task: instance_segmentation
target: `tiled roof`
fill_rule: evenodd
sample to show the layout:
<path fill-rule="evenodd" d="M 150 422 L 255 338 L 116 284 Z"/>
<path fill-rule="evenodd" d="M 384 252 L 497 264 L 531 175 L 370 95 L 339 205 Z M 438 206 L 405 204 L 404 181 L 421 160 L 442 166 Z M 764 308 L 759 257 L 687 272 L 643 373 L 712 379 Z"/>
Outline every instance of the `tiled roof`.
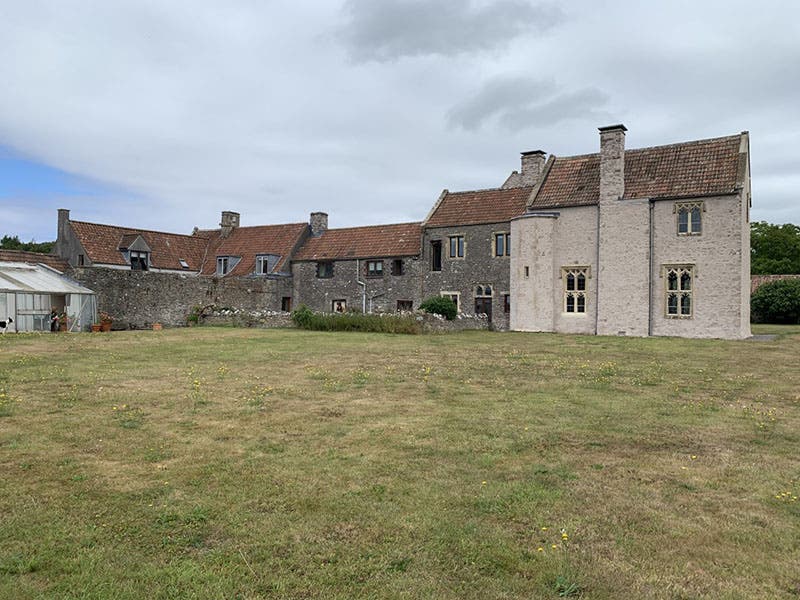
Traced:
<path fill-rule="evenodd" d="M 311 238 L 305 243 L 295 257 L 296 260 L 344 259 L 412 256 L 420 254 L 421 224 L 417 222 L 397 224 L 357 227 L 325 230 L 320 236 Z"/>
<path fill-rule="evenodd" d="M 441 200 L 425 224 L 428 227 L 436 227 L 479 224 L 500 223 L 508 221 L 524 213 L 526 205 L 533 188 L 529 187 L 517 187 L 519 188 L 498 189 L 445 193 Z"/>
<path fill-rule="evenodd" d="M 256 265 L 256 256 L 260 254 L 273 254 L 281 257 L 272 272 L 281 272 L 288 268 L 285 262 L 308 228 L 308 223 L 287 224 L 245 227 L 236 227 L 227 238 L 222 238 L 219 230 L 199 232 L 195 235 L 211 237 L 206 261 L 202 265 L 202 274 L 213 275 L 216 271 L 216 258 L 220 256 L 236 256 L 242 259 L 228 275 L 238 276 L 254 274 Z"/>
<path fill-rule="evenodd" d="M 641 198 L 696 197 L 707 195 L 731 193 L 737 187 L 740 135 L 625 151 L 625 187 L 623 199 Z M 554 158 L 543 184 L 529 206 L 533 209 L 538 209 L 597 204 L 599 196 L 600 170 L 600 154 L 586 155 L 560 158 Z"/>
<path fill-rule="evenodd" d="M 69 266 L 66 261 L 56 256 L 52 255 L 33 252 L 16 250 L 0 249 L 0 262 L 18 262 L 38 264 L 43 264 L 56 270 L 62 272 L 66 271 Z"/>
<path fill-rule="evenodd" d="M 208 243 L 207 237 L 196 235 L 183 235 L 76 221 L 71 220 L 70 225 L 87 254 L 89 260 L 93 263 L 119 265 L 126 265 L 125 259 L 119 248 L 123 239 L 131 240 L 140 235 L 151 249 L 150 263 L 153 268 L 183 270 L 180 259 L 187 261 L 190 271 L 199 271 Z"/>

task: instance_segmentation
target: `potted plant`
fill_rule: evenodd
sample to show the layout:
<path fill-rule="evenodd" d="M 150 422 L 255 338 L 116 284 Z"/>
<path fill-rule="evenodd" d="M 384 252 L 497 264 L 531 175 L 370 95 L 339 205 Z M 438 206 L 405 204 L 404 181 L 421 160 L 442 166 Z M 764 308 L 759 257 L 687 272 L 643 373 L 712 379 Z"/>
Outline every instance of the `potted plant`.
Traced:
<path fill-rule="evenodd" d="M 96 333 L 101 331 L 101 326 L 100 321 L 96 319 L 91 325 L 91 331 Z"/>
<path fill-rule="evenodd" d="M 62 311 L 58 316 L 58 329 L 60 332 L 64 332 L 68 331 L 68 320 L 66 312 Z"/>
<path fill-rule="evenodd" d="M 100 313 L 100 319 L 101 331 L 110 333 L 113 321 L 113 317 L 106 312 L 102 311 Z"/>
<path fill-rule="evenodd" d="M 152 327 L 153 331 L 161 331 L 162 329 L 162 325 L 160 322 L 156 322 L 152 324 Z"/>

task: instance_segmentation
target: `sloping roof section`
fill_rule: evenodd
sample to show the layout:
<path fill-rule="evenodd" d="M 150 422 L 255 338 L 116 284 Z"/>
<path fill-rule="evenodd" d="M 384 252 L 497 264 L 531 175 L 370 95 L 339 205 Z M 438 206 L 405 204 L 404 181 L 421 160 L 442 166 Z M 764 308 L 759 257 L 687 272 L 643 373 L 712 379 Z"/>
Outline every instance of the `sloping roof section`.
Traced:
<path fill-rule="evenodd" d="M 739 159 L 740 135 L 625 151 L 625 188 L 623 198 L 628 199 L 692 197 L 731 193 L 736 190 Z M 561 207 L 593 205 L 598 203 L 600 178 L 600 154 L 590 154 L 579 156 L 555 158 L 537 194 L 531 200 L 529 208 L 534 210 Z"/>
<path fill-rule="evenodd" d="M 326 230 L 321 236 L 309 238 L 296 255 L 294 260 L 322 260 L 414 256 L 420 253 L 421 222 L 333 229 Z"/>
<path fill-rule="evenodd" d="M 68 262 L 57 256 L 26 251 L 14 250 L 8 250 L 0 249 L 0 262 L 13 262 L 33 264 L 43 264 L 60 272 L 65 272 L 69 267 Z"/>
<path fill-rule="evenodd" d="M 5 291 L 59 294 L 93 294 L 91 290 L 64 276 L 50 268 L 39 264 L 0 261 L 0 290 Z"/>
<path fill-rule="evenodd" d="M 207 259 L 203 262 L 201 273 L 205 275 L 213 275 L 216 271 L 216 259 L 220 256 L 233 256 L 242 258 L 237 265 L 227 274 L 231 276 L 241 276 L 255 273 L 256 255 L 269 254 L 281 257 L 273 269 L 274 274 L 288 270 L 286 262 L 296 245 L 300 242 L 303 235 L 308 229 L 308 223 L 285 224 L 234 228 L 227 238 L 222 237 L 219 230 L 201 231 L 194 235 L 210 237 Z"/>
<path fill-rule="evenodd" d="M 70 220 L 70 224 L 92 263 L 119 265 L 127 264 L 119 247 L 126 247 L 126 243 L 140 236 L 151 249 L 150 264 L 151 268 L 164 269 L 185 270 L 180 263 L 181 258 L 188 263 L 190 271 L 199 271 L 209 240 L 201 235 L 186 235 L 75 221 Z"/>
<path fill-rule="evenodd" d="M 522 187 L 503 189 L 492 189 L 447 193 L 443 195 L 438 205 L 425 223 L 426 227 L 437 227 L 482 224 L 499 223 L 506 222 L 524 213 L 526 205 L 533 188 L 527 186 Z"/>

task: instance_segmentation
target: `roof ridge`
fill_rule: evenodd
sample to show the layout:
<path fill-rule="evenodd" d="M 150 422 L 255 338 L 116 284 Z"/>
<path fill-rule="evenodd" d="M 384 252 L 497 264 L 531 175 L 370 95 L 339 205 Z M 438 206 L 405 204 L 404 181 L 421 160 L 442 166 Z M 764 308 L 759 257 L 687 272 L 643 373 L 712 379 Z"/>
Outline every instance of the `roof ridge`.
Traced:
<path fill-rule="evenodd" d="M 374 228 L 383 227 L 388 227 L 404 225 L 421 225 L 423 221 L 415 221 L 413 222 L 407 222 L 393 223 L 383 224 L 367 225 L 346 227 L 336 228 L 330 228 L 326 229 L 324 233 L 334 231 L 350 231 L 358 229 Z"/>
<path fill-rule="evenodd" d="M 452 191 L 448 191 L 448 195 L 471 193 L 476 193 L 493 191 L 506 192 L 510 193 L 514 191 L 526 189 L 531 189 L 535 186 L 520 186 L 516 187 L 512 187 L 508 188 L 498 187 L 486 188 L 470 190 Z"/>
<path fill-rule="evenodd" d="M 309 224 L 305 222 L 294 222 L 292 223 L 288 223 L 270 224 L 260 225 L 238 226 L 234 228 L 234 231 L 237 231 L 245 229 L 256 229 L 270 227 L 294 227 L 305 226 Z M 198 229 L 198 232 L 203 231 L 214 232 L 218 232 L 222 230 L 219 228 L 215 229 L 206 230 Z"/>
<path fill-rule="evenodd" d="M 720 141 L 731 141 L 735 139 L 738 141 L 742 134 L 734 134 L 734 135 L 714 137 L 688 141 L 638 148 L 626 149 L 626 154 L 629 152 L 637 152 L 657 149 L 681 146 L 691 146 Z"/>
<path fill-rule="evenodd" d="M 95 223 L 83 221 L 70 220 L 70 223 L 77 223 L 101 227 L 117 229 L 135 232 L 141 232 L 158 234 L 163 235 L 170 235 L 188 238 L 191 239 L 198 239 L 199 236 L 192 234 L 185 234 L 139 228 L 134 228 L 126 226 L 115 225 L 100 223 Z"/>
<path fill-rule="evenodd" d="M 624 154 L 640 152 L 658 149 L 682 146 L 691 146 L 720 141 L 737 140 L 741 137 L 740 133 L 727 136 L 723 136 L 678 142 L 637 148 L 626 148 Z M 561 156 L 550 154 L 557 160 L 585 158 L 599 156 L 601 152 L 595 152 L 565 156 Z"/>

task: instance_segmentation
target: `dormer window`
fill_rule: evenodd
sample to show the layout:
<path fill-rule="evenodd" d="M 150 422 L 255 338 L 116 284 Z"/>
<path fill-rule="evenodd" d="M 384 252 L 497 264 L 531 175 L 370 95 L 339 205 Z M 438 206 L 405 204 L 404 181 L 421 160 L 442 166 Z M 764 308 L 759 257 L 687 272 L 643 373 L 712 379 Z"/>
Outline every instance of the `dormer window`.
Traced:
<path fill-rule="evenodd" d="M 261 254 L 256 256 L 256 268 L 255 273 L 259 275 L 266 275 L 272 272 L 276 266 L 280 258 L 280 256 L 272 254 Z"/>
<path fill-rule="evenodd" d="M 137 251 L 132 251 L 128 254 L 130 254 L 130 260 L 131 270 L 138 270 L 147 271 L 149 268 L 149 252 Z"/>
<path fill-rule="evenodd" d="M 217 263 L 216 276 L 223 276 L 231 272 L 235 268 L 239 261 L 241 257 L 229 256 L 218 256 L 217 259 Z"/>

